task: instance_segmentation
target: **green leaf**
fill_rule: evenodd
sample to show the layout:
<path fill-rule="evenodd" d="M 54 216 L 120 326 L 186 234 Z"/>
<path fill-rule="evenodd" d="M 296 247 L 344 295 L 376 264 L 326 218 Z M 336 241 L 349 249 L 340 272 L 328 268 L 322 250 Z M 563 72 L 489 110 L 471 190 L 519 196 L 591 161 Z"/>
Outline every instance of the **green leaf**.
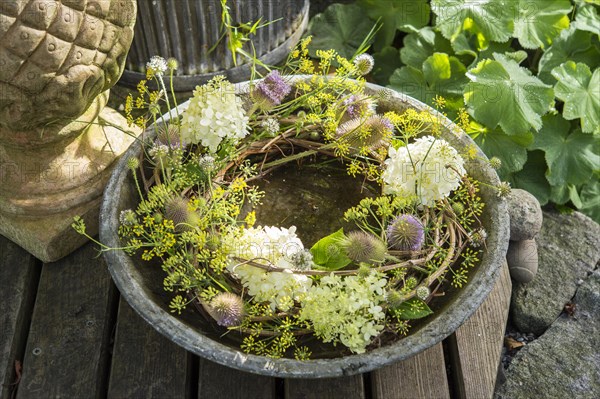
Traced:
<path fill-rule="evenodd" d="M 489 158 L 496 156 L 502 161 L 502 165 L 498 172 L 499 176 L 504 179 L 511 173 L 521 170 L 527 159 L 527 148 L 533 141 L 533 134 L 528 132 L 518 135 L 507 135 L 499 129 L 494 129 L 490 131 L 488 129 L 484 129 L 483 133 L 476 136 L 474 140 Z"/>
<path fill-rule="evenodd" d="M 400 57 L 403 63 L 414 68 L 420 69 L 427 58 L 431 56 L 435 52 L 452 53 L 452 49 L 450 42 L 437 33 L 430 27 L 425 27 L 414 33 L 408 34 L 403 40 L 403 46 L 400 52 Z"/>
<path fill-rule="evenodd" d="M 600 35 L 600 17 L 598 14 L 598 9 L 594 6 L 590 4 L 579 7 L 578 8 L 574 23 L 573 24 L 578 30 L 588 31 L 597 35 Z"/>
<path fill-rule="evenodd" d="M 596 178 L 590 181 L 590 182 L 583 186 L 580 192 L 580 197 L 582 202 L 582 206 L 579 210 L 583 213 L 590 217 L 599 224 L 600 222 L 600 180 Z"/>
<path fill-rule="evenodd" d="M 583 132 L 590 133 L 600 133 L 600 68 L 596 68 L 593 75 L 588 66 L 582 63 L 576 63 L 569 61 L 552 70 L 552 76 L 558 81 L 555 87 L 555 96 L 564 102 L 563 115 L 565 119 L 570 120 L 580 118 Z"/>
<path fill-rule="evenodd" d="M 388 87 L 416 98 L 430 105 L 433 105 L 433 98 L 437 95 L 444 97 L 447 101 L 447 110 L 454 111 L 463 106 L 461 95 L 463 88 L 467 81 L 465 76 L 466 68 L 456 57 L 450 56 L 444 53 L 436 53 L 426 59 L 422 66 L 422 70 L 409 66 L 397 69 L 390 78 L 390 84 Z"/>
<path fill-rule="evenodd" d="M 515 0 L 431 0 L 432 11 L 436 14 L 436 25 L 447 39 L 453 41 L 462 31 L 467 31 L 476 35 L 478 39 L 478 49 L 484 49 L 490 41 L 505 42 L 509 40 L 514 28 L 513 18 L 515 14 Z"/>
<path fill-rule="evenodd" d="M 569 29 L 563 30 L 550 47 L 545 52 L 540 59 L 538 67 L 538 77 L 546 83 L 554 85 L 556 81 L 551 74 L 552 70 L 567 60 L 584 63 L 591 67 L 595 67 L 600 65 L 600 50 L 596 45 L 592 44 L 592 33 L 577 30 L 573 25 Z"/>
<path fill-rule="evenodd" d="M 464 99 L 472 116 L 479 122 L 490 128 L 501 126 L 505 133 L 512 135 L 527 132 L 532 128 L 537 131 L 542 127 L 541 116 L 550 110 L 554 97 L 552 88 L 531 75 L 530 71 L 520 66 L 514 61 L 500 54 L 494 54 L 495 60 L 484 60 L 468 72 L 467 77 L 472 81 L 465 86 Z"/>
<path fill-rule="evenodd" d="M 403 302 L 395 309 L 399 314 L 400 319 L 404 320 L 419 319 L 427 316 L 433 313 L 433 312 L 428 306 L 425 302 L 417 298 L 413 298 L 404 302 Z"/>
<path fill-rule="evenodd" d="M 531 148 L 544 150 L 549 170 L 547 176 L 549 182 L 554 186 L 563 186 L 569 184 L 584 184 L 591 178 L 594 171 L 600 169 L 600 137 L 582 133 L 579 128 L 570 131 L 571 124 L 559 115 L 550 115 L 544 118 L 544 126 L 536 136 Z"/>
<path fill-rule="evenodd" d="M 390 77 L 396 69 L 401 67 L 402 65 L 400 58 L 398 49 L 390 46 L 383 48 L 381 51 L 373 54 L 375 64 L 371 74 L 377 83 L 381 85 L 388 85 Z"/>
<path fill-rule="evenodd" d="M 334 49 L 341 55 L 347 58 L 352 57 L 370 31 L 373 26 L 373 22 L 364 16 L 364 12 L 361 7 L 354 4 L 347 5 L 339 4 L 333 4 L 326 9 L 323 13 L 315 15 L 310 22 L 307 34 L 313 36 L 310 48 L 311 56 L 315 56 L 315 52 L 319 49 L 324 50 Z"/>
<path fill-rule="evenodd" d="M 552 1 L 542 0 L 519 0 L 518 11 L 518 15 L 515 21 L 514 32 L 514 36 L 518 39 L 520 44 L 525 48 L 531 49 L 548 47 L 556 36 L 564 29 L 568 28 L 570 21 L 568 15 L 572 11 L 572 6 L 569 0 L 556 0 Z"/>
<path fill-rule="evenodd" d="M 484 59 L 493 57 L 493 53 L 505 53 L 512 50 L 509 42 L 502 43 L 492 42 L 483 50 L 478 50 L 478 43 L 475 35 L 473 35 L 467 32 L 461 32 L 452 43 L 452 47 L 457 55 L 463 55 L 471 57 L 469 66 L 474 66 L 475 63 Z"/>
<path fill-rule="evenodd" d="M 569 185 L 564 185 L 552 186 L 551 193 L 551 201 L 558 205 L 562 205 L 566 204 L 570 201 L 573 202 L 573 197 L 575 194 L 575 202 L 580 201 L 579 197 L 577 193 L 576 186 L 571 184 L 567 184 Z"/>
<path fill-rule="evenodd" d="M 534 151 L 530 151 L 527 156 L 527 161 L 521 170 L 508 176 L 506 180 L 510 182 L 512 187 L 523 189 L 531 193 L 537 198 L 541 205 L 548 203 L 551 193 L 551 187 L 546 177 L 546 172 L 548 168 L 545 159 L 543 151 L 536 150 Z"/>
<path fill-rule="evenodd" d="M 341 243 L 345 238 L 342 228 L 334 233 L 323 238 L 313 245 L 310 251 L 313 256 L 313 261 L 318 267 L 318 269 L 335 271 L 348 265 L 351 261 L 346 255 Z"/>
<path fill-rule="evenodd" d="M 428 24 L 430 16 L 430 8 L 427 0 L 396 0 L 392 1 L 372 0 L 359 0 L 358 4 L 362 6 L 364 10 L 371 19 L 377 21 L 380 17 L 383 24 L 381 30 L 377 33 L 376 37 L 375 50 L 380 51 L 383 47 L 392 45 L 397 30 L 409 32 L 422 27 Z"/>

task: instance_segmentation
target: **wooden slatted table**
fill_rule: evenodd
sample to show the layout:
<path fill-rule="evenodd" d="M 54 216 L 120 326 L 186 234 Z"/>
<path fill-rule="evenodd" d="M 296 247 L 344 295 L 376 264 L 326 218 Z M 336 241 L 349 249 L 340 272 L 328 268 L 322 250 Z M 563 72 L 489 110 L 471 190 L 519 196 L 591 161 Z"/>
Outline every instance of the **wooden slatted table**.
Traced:
<path fill-rule="evenodd" d="M 471 319 L 445 341 L 412 358 L 370 373 L 335 379 L 281 379 L 259 376 L 227 368 L 194 356 L 163 337 L 146 324 L 120 297 L 103 262 L 92 245 L 87 245 L 61 261 L 44 265 L 7 239 L 0 237 L 0 379 L 1 383 L 0 398 L 161 398 L 241 398 L 245 399 L 306 398 L 380 398 L 384 399 L 407 398 L 491 398 L 495 384 L 510 299 L 511 284 L 506 265 L 491 294 Z"/>

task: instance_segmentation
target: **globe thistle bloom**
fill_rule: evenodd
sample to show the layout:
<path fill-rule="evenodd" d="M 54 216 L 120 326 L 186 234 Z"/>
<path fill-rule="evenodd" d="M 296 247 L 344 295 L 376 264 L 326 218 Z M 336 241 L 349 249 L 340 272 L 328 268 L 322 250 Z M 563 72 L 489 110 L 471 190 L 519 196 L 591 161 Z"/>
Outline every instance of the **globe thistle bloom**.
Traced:
<path fill-rule="evenodd" d="M 495 157 L 490 158 L 489 160 L 489 164 L 493 169 L 497 170 L 501 168 L 502 164 L 502 162 L 500 158 L 493 156 Z"/>
<path fill-rule="evenodd" d="M 150 60 L 146 65 L 146 68 L 151 71 L 154 75 L 159 77 L 163 75 L 166 70 L 168 69 L 168 65 L 166 60 L 163 57 L 159 56 L 153 56 Z"/>
<path fill-rule="evenodd" d="M 364 53 L 357 56 L 354 60 L 354 64 L 359 74 L 364 76 L 368 74 L 373 69 L 374 65 L 374 59 L 370 54 Z"/>
<path fill-rule="evenodd" d="M 348 258 L 356 262 L 363 262 L 367 263 L 372 262 L 381 262 L 385 259 L 386 253 L 386 248 L 384 243 L 377 237 L 371 234 L 361 231 L 353 231 L 348 233 L 343 243 L 342 244 Z"/>
<path fill-rule="evenodd" d="M 241 322 L 245 314 L 244 305 L 242 298 L 235 294 L 228 292 L 223 292 L 216 295 L 210 302 L 207 308 L 208 313 L 211 315 L 218 325 L 225 327 L 232 327 L 240 325 Z"/>
<path fill-rule="evenodd" d="M 497 196 L 501 198 L 506 198 L 511 192 L 511 187 L 509 182 L 503 181 L 497 187 L 496 185 Z"/>
<path fill-rule="evenodd" d="M 370 149 L 376 149 L 382 146 L 389 140 L 392 135 L 393 129 L 393 124 L 385 117 L 381 115 L 373 115 L 366 118 L 356 118 L 342 124 L 337 128 L 337 136 L 339 141 L 346 142 L 353 148 L 361 148 L 366 147 Z"/>
<path fill-rule="evenodd" d="M 139 162 L 138 158 L 134 157 L 130 157 L 127 161 L 127 168 L 128 168 L 133 171 L 135 171 L 139 166 Z"/>
<path fill-rule="evenodd" d="M 425 300 L 429 297 L 430 293 L 430 291 L 428 287 L 424 286 L 420 286 L 416 288 L 416 297 L 424 301 Z"/>
<path fill-rule="evenodd" d="M 179 64 L 178 60 L 172 57 L 170 58 L 168 58 L 166 62 L 167 64 L 168 69 L 174 71 L 178 69 L 179 65 Z"/>
<path fill-rule="evenodd" d="M 298 270 L 311 270 L 313 263 L 313 256 L 310 251 L 305 249 L 294 253 L 291 257 L 291 261 L 293 265 L 293 269 Z"/>
<path fill-rule="evenodd" d="M 404 214 L 396 217 L 389 225 L 387 229 L 387 235 L 388 245 L 393 249 L 404 251 L 417 251 L 421 249 L 425 238 L 423 226 L 419 220 L 413 216 L 408 214 Z"/>
<path fill-rule="evenodd" d="M 457 151 L 444 140 L 430 136 L 424 136 L 407 145 L 396 149 L 390 146 L 388 152 L 388 159 L 384 162 L 385 169 L 382 175 L 384 193 L 407 197 L 416 196 L 422 205 L 431 206 L 438 200 L 445 198 L 454 190 L 459 187 L 463 176 L 466 172 L 464 168 L 464 161 Z"/>
<path fill-rule="evenodd" d="M 280 104 L 285 97 L 290 93 L 291 87 L 281 76 L 277 70 L 272 71 L 256 85 L 251 95 L 254 101 L 264 109 L 269 109 Z"/>
<path fill-rule="evenodd" d="M 471 233 L 470 237 L 471 245 L 476 248 L 481 246 L 485 244 L 485 240 L 487 239 L 487 233 L 484 228 L 479 228 Z"/>
<path fill-rule="evenodd" d="M 215 158 L 209 155 L 203 155 L 198 161 L 198 163 L 201 168 L 204 172 L 209 173 L 215 170 L 216 166 L 216 163 Z"/>
<path fill-rule="evenodd" d="M 196 87 L 193 96 L 190 100 L 188 108 L 183 113 L 181 124 L 181 138 L 185 143 L 200 144 L 208 148 L 210 152 L 216 153 L 222 141 L 227 140 L 234 144 L 248 134 L 248 118 L 244 111 L 242 101 L 236 94 L 234 85 L 226 80 L 223 76 L 217 76 L 204 85 Z"/>

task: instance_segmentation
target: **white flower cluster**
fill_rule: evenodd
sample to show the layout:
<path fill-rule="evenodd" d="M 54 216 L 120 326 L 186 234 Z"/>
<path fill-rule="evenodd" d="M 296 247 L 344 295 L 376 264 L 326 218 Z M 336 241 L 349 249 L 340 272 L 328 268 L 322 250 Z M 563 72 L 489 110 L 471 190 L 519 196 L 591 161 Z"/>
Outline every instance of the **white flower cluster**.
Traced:
<path fill-rule="evenodd" d="M 317 336 L 325 342 L 341 343 L 349 348 L 353 353 L 364 353 L 368 344 L 383 330 L 385 321 L 385 314 L 381 305 L 385 302 L 385 288 L 387 281 L 381 273 L 372 273 L 366 277 L 353 276 L 341 277 L 332 274 L 322 278 L 319 284 L 312 286 L 302 300 L 302 308 L 298 317 L 311 323 Z"/>
<path fill-rule="evenodd" d="M 273 309 L 288 310 L 293 304 L 293 300 L 298 300 L 300 295 L 306 292 L 312 283 L 311 279 L 304 275 L 293 274 L 291 270 L 294 266 L 292 262 L 295 254 L 304 250 L 303 244 L 295 233 L 296 229 L 293 225 L 290 229 L 266 226 L 262 227 L 245 229 L 240 237 L 233 239 L 229 255 L 267 265 L 272 265 L 278 268 L 289 270 L 289 272 L 272 272 L 247 264 L 240 265 L 239 261 L 231 261 L 227 268 L 238 276 L 256 302 L 269 302 Z"/>
<path fill-rule="evenodd" d="M 200 143 L 204 146 L 209 148 L 210 152 L 215 153 L 223 140 L 229 139 L 233 144 L 248 134 L 248 118 L 245 113 L 242 104 L 242 100 L 236 95 L 234 85 L 225 80 L 223 76 L 217 76 L 205 85 L 196 87 L 194 94 L 190 101 L 188 109 L 183 114 L 181 128 L 181 137 L 184 142 L 196 144 Z"/>
<path fill-rule="evenodd" d="M 385 163 L 386 168 L 382 175 L 384 193 L 402 196 L 416 196 L 423 205 L 431 206 L 436 201 L 448 196 L 451 191 L 459 187 L 462 177 L 466 172 L 464 168 L 464 161 L 457 151 L 444 140 L 430 136 L 426 136 L 417 139 L 413 142 L 396 150 L 390 145 L 389 150 L 389 156 Z"/>

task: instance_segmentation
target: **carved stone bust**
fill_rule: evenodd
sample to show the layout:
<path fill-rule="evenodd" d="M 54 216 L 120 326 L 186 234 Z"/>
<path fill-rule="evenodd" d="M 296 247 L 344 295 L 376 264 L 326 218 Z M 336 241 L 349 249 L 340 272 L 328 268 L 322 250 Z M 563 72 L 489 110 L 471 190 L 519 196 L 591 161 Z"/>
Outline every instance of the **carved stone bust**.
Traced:
<path fill-rule="evenodd" d="M 43 260 L 53 260 L 66 254 L 67 248 L 81 245 L 81 238 L 71 238 L 72 244 L 67 243 L 68 226 L 74 213 L 97 214 L 97 207 L 106 180 L 116 157 L 126 149 L 133 139 L 123 131 L 129 130 L 123 118 L 114 111 L 105 108 L 109 90 L 119 79 L 132 38 L 136 12 L 135 0 L 13 0 L 0 3 L 0 232 Z"/>

